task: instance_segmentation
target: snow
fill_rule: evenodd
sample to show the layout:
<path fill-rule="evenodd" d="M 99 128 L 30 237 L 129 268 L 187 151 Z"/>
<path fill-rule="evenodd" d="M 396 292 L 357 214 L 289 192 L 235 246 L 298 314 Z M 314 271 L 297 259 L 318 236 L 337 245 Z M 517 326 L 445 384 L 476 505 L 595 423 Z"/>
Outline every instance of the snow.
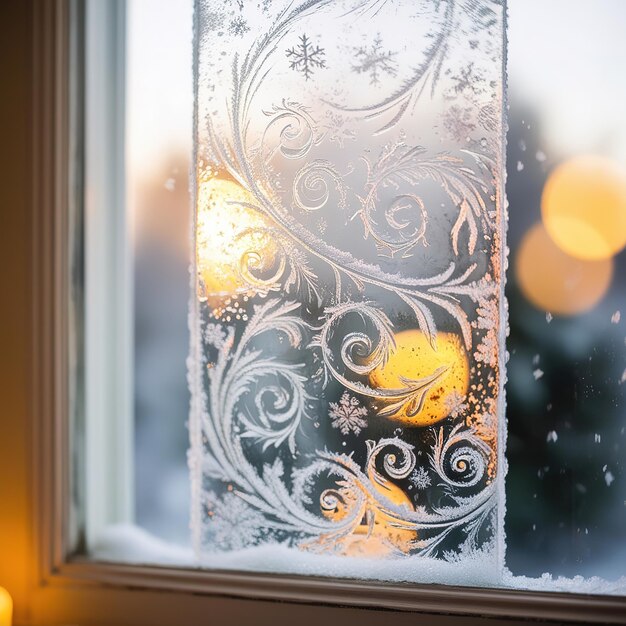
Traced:
<path fill-rule="evenodd" d="M 547 436 L 547 442 L 556 442 L 558 439 L 558 434 L 556 433 L 557 432 L 553 430 L 549 432 Z"/>
<path fill-rule="evenodd" d="M 613 581 L 607 581 L 598 577 L 585 578 L 578 576 L 572 578 L 554 577 L 547 573 L 535 578 L 514 575 L 506 569 L 500 571 L 493 556 L 486 553 L 464 560 L 462 564 L 432 558 L 416 556 L 394 559 L 370 559 L 311 553 L 278 544 L 269 544 L 223 553 L 208 554 L 200 563 L 196 560 L 191 549 L 170 544 L 131 524 L 121 524 L 108 527 L 91 550 L 91 557 L 95 560 L 124 563 L 287 574 L 405 583 L 419 583 L 504 588 L 525 590 L 612 595 L 626 595 L 626 576 Z"/>
<path fill-rule="evenodd" d="M 506 570 L 502 578 L 501 586 L 507 588 L 534 591 L 608 595 L 626 595 L 626 577 L 622 577 L 614 581 L 607 581 L 598 577 L 585 578 L 581 576 L 576 576 L 571 578 L 563 577 L 554 577 L 547 573 L 535 578 L 523 576 L 516 576 Z"/>
<path fill-rule="evenodd" d="M 169 543 L 156 537 L 140 527 L 130 524 L 117 524 L 107 527 L 96 541 L 90 551 L 90 556 L 93 560 L 139 564 L 151 564 L 193 567 L 197 566 L 197 561 L 191 548 L 186 548 Z"/>

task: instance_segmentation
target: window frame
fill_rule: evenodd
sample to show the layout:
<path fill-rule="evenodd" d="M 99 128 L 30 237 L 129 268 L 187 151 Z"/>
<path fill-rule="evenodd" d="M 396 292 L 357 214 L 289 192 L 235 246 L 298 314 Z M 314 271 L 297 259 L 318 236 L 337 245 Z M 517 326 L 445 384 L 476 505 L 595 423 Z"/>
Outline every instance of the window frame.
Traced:
<path fill-rule="evenodd" d="M 28 0 L 32 10 L 33 98 L 31 179 L 34 185 L 31 204 L 32 298 L 30 303 L 32 320 L 31 429 L 30 461 L 33 472 L 31 506 L 33 513 L 34 570 L 29 599 L 31 624 L 65 623 L 94 624 L 204 624 L 211 615 L 211 623 L 245 623 L 253 613 L 255 623 L 267 624 L 295 618 L 303 624 L 318 623 L 324 619 L 358 619 L 361 624 L 380 623 L 381 613 L 375 610 L 354 612 L 358 609 L 392 610 L 397 624 L 414 623 L 422 613 L 426 624 L 484 623 L 522 623 L 527 620 L 594 623 L 626 623 L 626 597 L 603 596 L 417 584 L 393 584 L 301 576 L 143 566 L 94 562 L 80 555 L 86 544 L 80 501 L 84 485 L 74 471 L 75 433 L 84 428 L 85 400 L 82 362 L 84 293 L 72 276 L 83 263 L 84 209 L 83 86 L 81 82 L 84 48 L 84 2 L 80 0 Z"/>

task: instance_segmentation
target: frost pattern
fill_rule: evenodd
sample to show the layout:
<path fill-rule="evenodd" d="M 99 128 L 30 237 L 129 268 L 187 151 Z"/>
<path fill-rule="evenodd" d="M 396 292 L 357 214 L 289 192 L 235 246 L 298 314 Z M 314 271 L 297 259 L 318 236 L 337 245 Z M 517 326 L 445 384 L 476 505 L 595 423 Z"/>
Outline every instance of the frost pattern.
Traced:
<path fill-rule="evenodd" d="M 419 467 L 410 474 L 409 479 L 410 483 L 415 489 L 422 490 L 426 489 L 431 486 L 432 482 L 430 477 L 427 471 L 424 467 Z"/>
<path fill-rule="evenodd" d="M 346 435 L 352 432 L 357 435 L 367 426 L 367 421 L 364 419 L 367 414 L 367 408 L 360 406 L 360 402 L 357 398 L 352 396 L 346 391 L 342 395 L 338 403 L 331 402 L 330 405 L 329 417 L 331 418 L 333 427 L 339 429 L 342 434 Z"/>
<path fill-rule="evenodd" d="M 229 32 L 234 35 L 239 36 L 243 36 L 247 32 L 251 30 L 244 18 L 239 15 L 230 22 L 229 28 Z"/>
<path fill-rule="evenodd" d="M 369 47 L 363 46 L 353 48 L 355 61 L 353 67 L 353 71 L 357 73 L 365 73 L 369 75 L 371 85 L 377 85 L 381 83 L 381 75 L 386 74 L 393 77 L 397 76 L 397 63 L 395 59 L 396 53 L 384 50 L 382 43 L 382 39 L 379 33 L 374 39 L 373 43 Z"/>
<path fill-rule="evenodd" d="M 419 0 L 407 4 L 381 0 L 266 0 L 248 3 L 228 0 L 197 0 L 197 88 L 195 289 L 191 320 L 193 342 L 189 374 L 192 391 L 191 431 L 192 519 L 195 551 L 210 566 L 212 554 L 277 544 L 308 552 L 376 558 L 425 557 L 461 565 L 475 556 L 497 558 L 498 486 L 502 271 L 502 51 L 503 3 L 498 0 Z"/>
<path fill-rule="evenodd" d="M 286 55 L 290 62 L 290 68 L 302 73 L 306 80 L 310 80 L 315 68 L 322 68 L 326 67 L 326 62 L 324 58 L 325 52 L 320 46 L 314 46 L 304 33 L 300 38 L 298 45 L 287 50 Z"/>

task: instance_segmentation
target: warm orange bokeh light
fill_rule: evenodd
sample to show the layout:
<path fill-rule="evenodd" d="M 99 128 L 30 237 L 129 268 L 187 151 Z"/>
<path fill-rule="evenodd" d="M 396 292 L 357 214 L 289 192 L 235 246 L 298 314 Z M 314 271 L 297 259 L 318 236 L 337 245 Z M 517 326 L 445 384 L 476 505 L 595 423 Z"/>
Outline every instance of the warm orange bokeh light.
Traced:
<path fill-rule="evenodd" d="M 542 225 L 538 223 L 527 232 L 518 250 L 515 268 L 518 282 L 523 293 L 537 308 L 556 314 L 571 315 L 582 313 L 594 307 L 606 293 L 610 285 L 613 272 L 613 263 L 612 258 L 594 261 L 586 261 L 567 255 L 555 244 Z"/>
<path fill-rule="evenodd" d="M 414 416 L 409 416 L 405 407 L 390 417 L 415 426 L 425 426 L 433 424 L 445 418 L 450 413 L 452 400 L 458 394 L 462 396 L 467 394 L 469 379 L 469 367 L 467 355 L 459 337 L 451 333 L 441 332 L 437 333 L 437 349 L 433 349 L 427 336 L 419 330 L 406 330 L 395 335 L 396 350 L 390 357 L 384 367 L 374 370 L 370 375 L 370 383 L 376 387 L 386 389 L 398 389 L 406 385 L 401 379 L 419 379 L 431 375 L 442 366 L 447 368 L 426 394 L 423 408 Z"/>
<path fill-rule="evenodd" d="M 0 626 L 11 626 L 12 620 L 13 604 L 12 599 L 8 592 L 4 588 L 0 587 Z"/>
<path fill-rule="evenodd" d="M 547 180 L 542 197 L 542 217 L 546 230 L 557 245 L 566 253 L 577 258 L 591 260 L 607 259 L 621 250 L 626 244 L 626 172 L 611 160 L 597 156 L 580 156 L 565 162 L 556 169 Z"/>
<path fill-rule="evenodd" d="M 259 212 L 247 205 L 256 205 L 255 199 L 248 191 L 233 181 L 214 178 L 200 184 L 198 190 L 196 232 L 196 248 L 198 271 L 203 281 L 206 297 L 213 295 L 220 296 L 233 295 L 252 287 L 246 277 L 246 273 L 251 267 L 260 272 L 270 270 L 276 262 L 277 247 L 270 234 L 269 223 Z"/>

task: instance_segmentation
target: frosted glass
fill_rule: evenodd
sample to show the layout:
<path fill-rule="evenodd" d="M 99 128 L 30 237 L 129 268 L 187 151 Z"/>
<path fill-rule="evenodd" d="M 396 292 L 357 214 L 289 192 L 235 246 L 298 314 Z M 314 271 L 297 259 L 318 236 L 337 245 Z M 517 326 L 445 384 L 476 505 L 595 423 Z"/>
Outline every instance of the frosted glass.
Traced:
<path fill-rule="evenodd" d="M 463 569 L 463 562 L 486 563 L 496 572 L 502 557 L 503 3 L 489 0 L 198 1 L 196 7 L 195 299 L 191 315 L 192 353 L 190 358 L 193 544 L 202 564 L 224 564 L 224 554 L 237 553 L 240 565 L 273 545 L 277 554 L 311 553 L 342 558 L 409 559 Z M 264 568 L 262 558 L 250 567 Z"/>

